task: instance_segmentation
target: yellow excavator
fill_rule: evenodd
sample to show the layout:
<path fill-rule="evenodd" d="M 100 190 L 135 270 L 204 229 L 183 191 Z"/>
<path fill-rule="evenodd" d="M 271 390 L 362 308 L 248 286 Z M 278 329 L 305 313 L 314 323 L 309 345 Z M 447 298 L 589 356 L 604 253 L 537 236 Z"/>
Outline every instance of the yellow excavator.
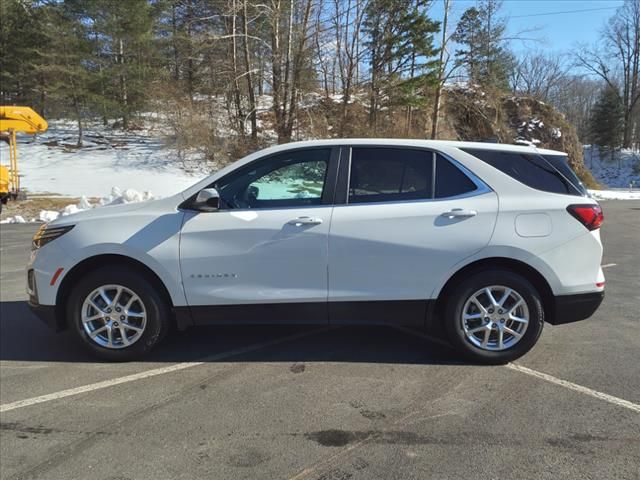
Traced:
<path fill-rule="evenodd" d="M 18 164 L 16 134 L 21 133 L 33 134 L 45 132 L 48 127 L 47 121 L 29 107 L 19 106 L 0 106 L 0 139 L 9 145 L 9 167 L 3 166 L 0 159 L 0 212 L 3 205 L 10 199 L 17 199 L 20 194 L 20 181 L 18 169 Z"/>

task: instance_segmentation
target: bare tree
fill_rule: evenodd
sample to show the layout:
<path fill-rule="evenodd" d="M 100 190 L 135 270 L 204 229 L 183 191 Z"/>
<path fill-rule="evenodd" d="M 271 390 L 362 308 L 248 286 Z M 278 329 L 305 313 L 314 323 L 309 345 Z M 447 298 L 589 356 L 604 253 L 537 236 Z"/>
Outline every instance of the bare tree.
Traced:
<path fill-rule="evenodd" d="M 605 29 L 603 44 L 590 49 L 584 48 L 577 54 L 577 63 L 586 70 L 602 78 L 612 89 L 616 91 L 623 105 L 624 111 L 622 147 L 628 148 L 632 146 L 634 126 L 634 114 L 640 103 L 640 0 L 626 0 L 623 6 L 618 10 Z"/>
<path fill-rule="evenodd" d="M 521 60 L 515 63 L 511 77 L 511 87 L 514 91 L 538 98 L 544 101 L 549 101 L 552 93 L 565 83 L 565 78 L 568 73 L 568 68 L 560 55 L 541 53 L 543 52 L 529 52 Z"/>
<path fill-rule="evenodd" d="M 344 137 L 348 118 L 348 108 L 355 86 L 358 82 L 358 67 L 361 61 L 361 32 L 364 18 L 366 3 L 361 0 L 347 0 L 346 4 L 338 0 L 334 0 L 336 12 L 334 20 L 334 26 L 336 33 L 336 40 L 342 99 L 342 109 L 339 130 L 339 135 Z M 340 12 L 341 3 L 345 7 L 344 11 Z"/>
<path fill-rule="evenodd" d="M 589 122 L 594 105 L 598 98 L 599 93 L 602 89 L 602 81 L 583 76 L 567 75 L 561 79 L 557 88 L 550 92 L 548 101 L 561 111 L 566 117 L 569 122 L 576 127 L 579 138 L 584 142 L 590 141 L 590 126 Z"/>
<path fill-rule="evenodd" d="M 313 8 L 313 0 L 305 0 L 300 2 L 279 0 L 273 0 L 269 6 L 271 38 L 271 82 L 273 98 L 273 110 L 275 117 L 275 125 L 279 143 L 284 143 L 290 141 L 297 113 L 299 88 L 303 68 L 308 47 L 310 20 Z"/>

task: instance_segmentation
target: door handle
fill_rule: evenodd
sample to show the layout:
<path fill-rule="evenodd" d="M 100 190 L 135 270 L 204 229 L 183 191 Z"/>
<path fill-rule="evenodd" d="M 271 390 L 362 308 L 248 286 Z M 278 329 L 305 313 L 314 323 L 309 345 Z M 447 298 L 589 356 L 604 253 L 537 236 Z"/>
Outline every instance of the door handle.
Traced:
<path fill-rule="evenodd" d="M 477 215 L 477 211 L 473 210 L 467 210 L 459 208 L 455 208 L 447 212 L 442 213 L 441 216 L 451 219 L 456 218 L 466 218 L 473 217 Z"/>
<path fill-rule="evenodd" d="M 289 221 L 288 224 L 296 226 L 309 225 L 318 225 L 323 223 L 323 220 L 321 218 L 317 218 L 305 216 L 303 216 Z"/>

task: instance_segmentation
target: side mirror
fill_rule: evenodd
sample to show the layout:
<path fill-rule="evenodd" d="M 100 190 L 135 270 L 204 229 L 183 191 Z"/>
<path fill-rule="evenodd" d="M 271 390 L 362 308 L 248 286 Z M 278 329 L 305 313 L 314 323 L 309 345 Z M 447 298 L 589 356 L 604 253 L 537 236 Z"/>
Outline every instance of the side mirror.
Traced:
<path fill-rule="evenodd" d="M 193 205 L 196 208 L 202 211 L 209 212 L 218 210 L 220 205 L 220 199 L 218 191 L 214 188 L 207 188 L 200 191 L 197 196 Z"/>

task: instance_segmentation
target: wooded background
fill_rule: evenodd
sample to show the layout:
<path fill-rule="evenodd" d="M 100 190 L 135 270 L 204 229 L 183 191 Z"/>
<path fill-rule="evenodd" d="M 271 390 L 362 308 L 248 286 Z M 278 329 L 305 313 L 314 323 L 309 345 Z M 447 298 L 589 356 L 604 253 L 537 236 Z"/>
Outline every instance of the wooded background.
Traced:
<path fill-rule="evenodd" d="M 528 50 L 515 55 L 512 43 L 530 35 L 509 35 L 499 0 L 481 0 L 466 10 L 455 25 L 451 21 L 452 0 L 0 0 L 0 104 L 30 105 L 48 118 L 73 118 L 78 124 L 78 146 L 82 145 L 83 123 L 97 118 L 114 128 L 134 129 L 149 111 L 161 113 L 177 143 L 204 146 L 207 156 L 218 155 L 222 144 L 224 151 L 241 153 L 267 142 L 260 133 L 269 128 L 276 133 L 273 140 L 281 143 L 299 138 L 304 123 L 306 136 L 401 136 L 419 138 L 441 138 L 443 86 L 458 82 L 477 87 L 488 96 L 512 94 L 532 97 L 557 107 L 577 130 L 580 141 L 610 148 L 640 148 L 640 0 L 627 0 L 603 26 L 599 41 L 563 54 L 547 53 L 533 40 Z M 330 125 L 320 134 L 312 129 L 318 110 L 304 108 L 310 101 L 324 108 L 323 117 Z M 436 20 L 432 15 L 434 2 L 440 2 L 446 15 Z"/>

